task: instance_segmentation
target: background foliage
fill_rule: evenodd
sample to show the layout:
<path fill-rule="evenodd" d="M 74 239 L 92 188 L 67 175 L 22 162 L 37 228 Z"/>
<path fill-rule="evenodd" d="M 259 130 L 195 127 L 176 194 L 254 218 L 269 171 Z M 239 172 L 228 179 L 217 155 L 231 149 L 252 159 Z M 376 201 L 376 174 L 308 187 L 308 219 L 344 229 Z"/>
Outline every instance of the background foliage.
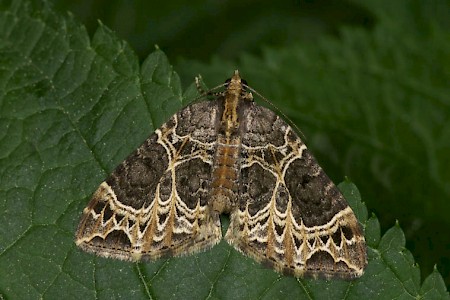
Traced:
<path fill-rule="evenodd" d="M 333 6 L 320 2 L 226 2 L 170 3 L 163 7 L 146 2 L 99 1 L 54 3 L 63 15 L 55 14 L 39 1 L 2 1 L 0 22 L 0 82 L 1 86 L 0 143 L 0 221 L 0 293 L 8 298 L 58 295 L 62 291 L 74 298 L 81 295 L 95 297 L 126 296 L 159 297 L 169 281 L 177 283 L 165 297 L 180 295 L 192 288 L 192 283 L 179 278 L 205 279 L 208 283 L 198 297 L 219 297 L 228 284 L 247 296 L 280 299 L 287 290 L 312 298 L 334 293 L 349 298 L 378 292 L 389 298 L 419 295 L 427 298 L 448 297 L 438 272 L 431 269 L 435 263 L 448 281 L 450 240 L 446 230 L 449 226 L 450 163 L 447 157 L 450 149 L 450 128 L 448 3 L 437 1 L 352 1 Z M 252 86 L 268 98 L 297 124 L 307 138 L 307 143 L 330 176 L 338 183 L 346 174 L 355 182 L 370 210 L 377 212 L 383 232 L 398 219 L 405 230 L 407 246 L 421 266 L 422 278 L 433 272 L 422 285 L 411 255 L 405 250 L 403 232 L 396 225 L 381 238 L 377 218 L 367 218 L 364 209 L 358 214 L 366 229 L 371 262 L 365 277 L 353 283 L 287 279 L 259 267 L 231 250 L 225 244 L 191 259 L 179 259 L 136 265 L 94 258 L 75 249 L 72 240 L 79 214 L 98 183 L 157 126 L 192 97 L 183 97 L 180 81 L 160 51 L 153 52 L 155 42 L 168 54 L 184 86 L 190 85 L 194 75 L 201 73 L 209 86 L 221 83 L 237 67 Z M 140 60 L 128 46 L 96 21 L 100 19 L 137 50 Z M 91 38 L 80 24 L 65 13 L 68 9 L 87 25 Z M 243 276 L 249 272 L 259 272 L 254 283 Z M 358 190 L 347 184 L 350 199 Z"/>

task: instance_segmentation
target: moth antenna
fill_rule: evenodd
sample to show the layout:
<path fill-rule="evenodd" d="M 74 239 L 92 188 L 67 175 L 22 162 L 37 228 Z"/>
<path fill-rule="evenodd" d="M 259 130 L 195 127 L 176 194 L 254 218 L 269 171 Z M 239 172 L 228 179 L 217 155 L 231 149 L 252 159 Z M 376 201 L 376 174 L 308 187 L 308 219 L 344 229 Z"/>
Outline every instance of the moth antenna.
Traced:
<path fill-rule="evenodd" d="M 269 105 L 281 115 L 295 130 L 297 132 L 302 136 L 305 141 L 307 140 L 306 137 L 296 124 L 285 114 L 284 114 L 282 110 L 278 108 L 275 104 L 259 93 L 254 89 L 246 84 L 243 85 L 255 94 Z"/>

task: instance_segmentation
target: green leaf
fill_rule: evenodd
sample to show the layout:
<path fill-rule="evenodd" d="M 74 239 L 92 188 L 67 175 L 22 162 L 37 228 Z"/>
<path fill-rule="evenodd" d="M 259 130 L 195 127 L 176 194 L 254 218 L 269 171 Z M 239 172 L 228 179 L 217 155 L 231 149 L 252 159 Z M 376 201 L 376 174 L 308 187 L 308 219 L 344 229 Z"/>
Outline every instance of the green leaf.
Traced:
<path fill-rule="evenodd" d="M 0 297 L 8 299 L 50 298 L 81 299 L 99 298 L 156 299 L 209 299 L 364 298 L 449 298 L 440 275 L 436 270 L 420 285 L 418 270 L 409 251 L 404 248 L 404 236 L 399 226 L 395 226 L 381 238 L 379 224 L 374 216 L 367 220 L 367 210 L 355 185 L 349 182 L 342 183 L 340 187 L 365 228 L 368 243 L 369 263 L 365 275 L 356 281 L 298 279 L 282 276 L 241 255 L 223 242 L 209 251 L 191 256 L 144 263 L 130 263 L 101 258 L 81 251 L 74 244 L 74 233 L 83 208 L 102 179 L 155 129 L 194 95 L 192 85 L 183 95 L 178 77 L 161 51 L 156 49 L 140 67 L 133 50 L 101 24 L 93 37 L 89 38 L 84 28 L 69 15 L 62 16 L 52 11 L 44 1 L 13 1 L 0 4 L 0 224 Z"/>

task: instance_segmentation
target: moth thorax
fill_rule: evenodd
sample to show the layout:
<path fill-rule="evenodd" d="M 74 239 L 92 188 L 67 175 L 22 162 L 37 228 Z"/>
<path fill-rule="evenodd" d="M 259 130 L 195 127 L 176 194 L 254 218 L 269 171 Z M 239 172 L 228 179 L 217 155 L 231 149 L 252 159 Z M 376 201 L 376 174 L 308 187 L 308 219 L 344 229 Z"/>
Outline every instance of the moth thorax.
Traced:
<path fill-rule="evenodd" d="M 218 139 L 217 148 L 215 158 L 215 165 L 213 169 L 211 187 L 210 202 L 214 210 L 220 213 L 226 213 L 230 212 L 236 200 L 238 173 L 239 172 L 238 161 L 240 141 L 238 138 L 234 139 L 231 139 L 223 137 Z"/>

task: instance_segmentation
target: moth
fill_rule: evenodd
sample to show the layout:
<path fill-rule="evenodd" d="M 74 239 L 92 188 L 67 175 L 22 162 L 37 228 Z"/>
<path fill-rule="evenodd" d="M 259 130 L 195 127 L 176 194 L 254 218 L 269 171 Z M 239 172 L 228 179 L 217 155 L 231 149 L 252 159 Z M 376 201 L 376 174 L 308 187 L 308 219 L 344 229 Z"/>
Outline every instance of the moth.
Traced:
<path fill-rule="evenodd" d="M 291 126 L 269 109 L 255 104 L 250 88 L 236 70 L 233 75 L 223 86 L 223 91 L 215 94 L 214 100 L 194 103 L 180 110 L 158 129 L 138 148 L 120 164 L 98 188 L 83 213 L 76 234 L 76 243 L 81 249 L 101 256 L 130 261 L 153 260 L 164 257 L 185 255 L 209 249 L 224 239 L 237 250 L 282 273 L 300 277 L 307 276 L 312 277 L 352 279 L 361 276 L 367 263 L 366 245 L 361 226 L 341 193 L 325 173 Z M 221 231 L 220 214 L 230 214 L 230 224 L 223 238 Z"/>

